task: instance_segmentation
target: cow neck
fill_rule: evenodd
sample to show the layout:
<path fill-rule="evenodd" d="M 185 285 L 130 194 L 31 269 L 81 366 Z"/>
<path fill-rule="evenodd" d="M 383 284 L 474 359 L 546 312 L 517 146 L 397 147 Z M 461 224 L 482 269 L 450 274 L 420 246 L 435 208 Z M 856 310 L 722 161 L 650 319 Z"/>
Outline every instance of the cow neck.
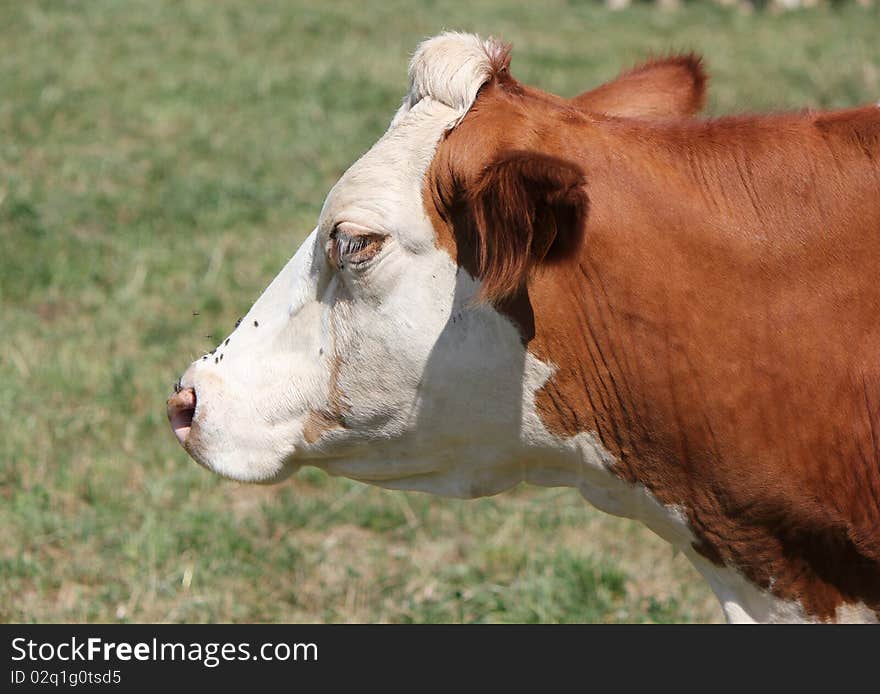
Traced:
<path fill-rule="evenodd" d="M 644 485 L 660 503 L 682 509 L 695 538 L 693 549 L 713 565 L 732 567 L 760 588 L 784 600 L 797 601 L 809 617 L 829 621 L 845 603 L 860 603 L 880 612 L 880 546 L 876 537 L 877 506 L 871 492 L 880 481 L 847 479 L 828 471 L 827 460 L 860 458 L 860 440 L 870 448 L 873 427 L 863 405 L 880 399 L 877 383 L 836 396 L 830 373 L 847 369 L 862 357 L 840 347 L 866 344 L 863 334 L 822 336 L 823 316 L 835 315 L 842 331 L 865 322 L 859 316 L 827 313 L 840 300 L 801 281 L 786 284 L 785 278 L 814 274 L 833 243 L 862 247 L 861 264 L 880 258 L 876 233 L 866 228 L 848 237 L 842 214 L 853 214 L 835 193 L 844 180 L 816 180 L 814 194 L 826 207 L 793 217 L 784 200 L 761 201 L 758 186 L 777 191 L 787 166 L 802 155 L 803 144 L 823 135 L 829 167 L 838 166 L 841 157 L 858 157 L 796 115 L 751 123 L 747 118 L 706 125 L 652 127 L 611 121 L 607 127 L 576 114 L 555 114 L 552 134 L 540 113 L 529 122 L 531 135 L 516 143 L 519 123 L 531 117 L 523 106 L 497 120 L 489 103 L 478 100 L 474 128 L 463 127 L 442 140 L 425 182 L 426 206 L 441 246 L 472 275 L 475 267 L 469 240 L 456 236 L 455 208 L 443 207 L 455 185 L 466 185 L 490 153 L 509 146 L 536 146 L 575 158 L 585 171 L 590 202 L 583 249 L 576 260 L 537 274 L 522 293 L 496 307 L 518 326 L 528 352 L 556 369 L 534 398 L 545 428 L 564 441 L 583 434 L 595 435 L 614 458 L 613 472 L 628 483 Z M 792 311 L 781 308 L 772 325 L 754 317 L 755 296 L 790 295 Z M 826 422 L 845 415 L 853 435 L 850 443 L 821 439 Z M 753 407 L 753 399 L 784 404 L 769 411 Z M 860 519 L 847 510 L 854 504 L 875 511 Z M 816 383 L 819 399 L 806 397 L 802 382 Z M 816 243 L 808 254 L 796 246 L 812 234 Z M 761 241 L 768 222 L 778 230 L 773 240 Z M 865 208 L 865 225 L 875 225 L 878 213 Z M 718 153 L 729 141 L 730 169 Z M 866 179 L 857 176 L 850 185 L 864 188 Z M 778 432 L 804 432 L 797 441 Z M 869 164 L 855 159 L 853 171 Z M 747 354 L 752 367 L 741 369 Z M 451 182 L 453 161 L 458 179 Z"/>

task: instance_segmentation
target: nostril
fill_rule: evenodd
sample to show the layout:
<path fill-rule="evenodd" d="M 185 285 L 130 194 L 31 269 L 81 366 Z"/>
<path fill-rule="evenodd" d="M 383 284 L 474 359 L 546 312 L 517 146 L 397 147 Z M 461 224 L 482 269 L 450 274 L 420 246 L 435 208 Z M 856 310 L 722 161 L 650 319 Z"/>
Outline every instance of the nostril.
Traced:
<path fill-rule="evenodd" d="M 167 415 L 171 426 L 179 442 L 184 445 L 190 432 L 194 416 L 196 404 L 196 396 L 193 388 L 182 388 L 167 401 Z"/>

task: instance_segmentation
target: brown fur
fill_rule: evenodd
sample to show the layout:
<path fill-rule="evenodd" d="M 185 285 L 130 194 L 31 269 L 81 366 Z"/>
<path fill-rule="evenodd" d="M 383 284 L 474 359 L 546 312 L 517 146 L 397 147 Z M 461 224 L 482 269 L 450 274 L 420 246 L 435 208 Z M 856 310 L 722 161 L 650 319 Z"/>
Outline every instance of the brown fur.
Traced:
<path fill-rule="evenodd" d="M 483 279 L 481 298 L 494 301 L 505 299 L 522 290 L 533 269 L 543 263 L 557 261 L 575 254 L 584 238 L 580 232 L 587 206 L 582 173 L 578 167 L 562 159 L 531 152 L 507 151 L 488 164 L 472 187 L 466 189 L 464 221 L 473 228 L 469 235 L 475 239 L 476 273 Z"/>
<path fill-rule="evenodd" d="M 614 80 L 571 99 L 571 104 L 584 111 L 627 117 L 663 118 L 694 115 L 705 106 L 708 77 L 704 70 L 701 57 L 691 53 L 652 60 L 622 74 Z"/>
<path fill-rule="evenodd" d="M 547 428 L 563 437 L 594 431 L 618 461 L 616 472 L 627 481 L 644 483 L 661 502 L 685 507 L 700 552 L 715 562 L 739 569 L 750 581 L 782 598 L 799 600 L 809 615 L 831 620 L 840 604 L 862 602 L 880 614 L 880 248 L 880 109 L 869 107 L 842 112 L 740 117 L 701 122 L 685 119 L 660 122 L 589 115 L 573 105 L 542 96 L 503 73 L 486 85 L 465 120 L 442 141 L 426 180 L 426 204 L 442 244 L 465 269 L 488 280 L 483 294 L 518 323 L 531 353 L 559 368 L 537 396 L 537 406 Z M 538 157 L 547 170 L 583 171 L 583 215 L 568 215 L 565 231 L 552 215 L 533 215 L 518 224 L 511 216 L 532 209 L 521 197 L 546 198 L 546 189 L 527 176 L 494 175 L 512 155 Z M 570 259 L 535 270 L 548 239 L 563 234 Z M 475 225 L 467 203 L 476 198 L 486 201 Z M 581 245 L 571 240 L 573 232 L 584 235 Z M 565 198 L 579 197 L 568 187 Z"/>

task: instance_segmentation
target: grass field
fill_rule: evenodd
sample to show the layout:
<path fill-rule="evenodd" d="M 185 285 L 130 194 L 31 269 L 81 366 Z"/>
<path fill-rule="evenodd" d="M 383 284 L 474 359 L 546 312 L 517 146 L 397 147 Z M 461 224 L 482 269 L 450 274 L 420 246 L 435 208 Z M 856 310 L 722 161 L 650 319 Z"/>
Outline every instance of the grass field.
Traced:
<path fill-rule="evenodd" d="M 378 490 L 308 470 L 279 487 L 249 487 L 220 480 L 193 464 L 178 447 L 165 422 L 164 401 L 184 366 L 228 331 L 313 226 L 325 194 L 344 169 L 383 132 L 405 89 L 407 56 L 420 39 L 448 27 L 492 33 L 515 43 L 513 73 L 527 82 L 570 96 L 648 55 L 686 48 L 702 51 L 713 76 L 709 111 L 852 105 L 880 98 L 880 11 L 856 7 L 750 16 L 695 1 L 673 14 L 642 6 L 611 14 L 595 2 L 481 3 L 381 3 L 164 1 L 0 2 L 0 548 L 0 621 L 394 621 L 718 621 L 721 610 L 683 557 L 635 523 L 602 516 L 571 491 L 521 488 L 495 498 L 466 502 Z"/>

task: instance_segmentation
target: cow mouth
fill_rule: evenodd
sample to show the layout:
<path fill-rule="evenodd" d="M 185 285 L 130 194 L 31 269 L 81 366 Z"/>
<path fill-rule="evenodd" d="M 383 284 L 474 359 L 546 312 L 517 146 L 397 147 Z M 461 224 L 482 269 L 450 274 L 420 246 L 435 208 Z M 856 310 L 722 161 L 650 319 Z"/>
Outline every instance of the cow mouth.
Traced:
<path fill-rule="evenodd" d="M 192 427 L 196 406 L 196 395 L 193 388 L 182 388 L 169 398 L 166 404 L 166 412 L 172 429 L 180 444 L 184 447 Z"/>

